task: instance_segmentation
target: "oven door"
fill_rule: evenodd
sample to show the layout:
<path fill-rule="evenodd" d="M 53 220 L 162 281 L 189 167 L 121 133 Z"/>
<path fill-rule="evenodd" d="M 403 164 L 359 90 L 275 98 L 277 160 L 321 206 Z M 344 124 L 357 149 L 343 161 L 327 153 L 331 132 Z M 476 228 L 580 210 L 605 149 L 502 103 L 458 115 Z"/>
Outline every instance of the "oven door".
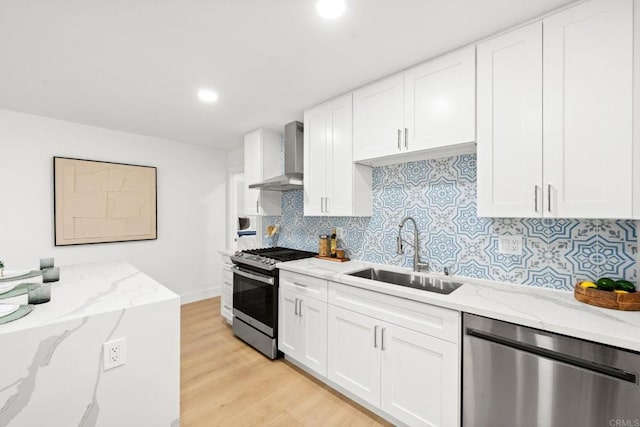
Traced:
<path fill-rule="evenodd" d="M 275 332 L 274 322 L 276 321 L 277 305 L 277 294 L 276 277 L 244 267 L 236 266 L 232 268 L 233 272 L 233 315 L 243 321 L 271 337 L 275 337 Z"/>

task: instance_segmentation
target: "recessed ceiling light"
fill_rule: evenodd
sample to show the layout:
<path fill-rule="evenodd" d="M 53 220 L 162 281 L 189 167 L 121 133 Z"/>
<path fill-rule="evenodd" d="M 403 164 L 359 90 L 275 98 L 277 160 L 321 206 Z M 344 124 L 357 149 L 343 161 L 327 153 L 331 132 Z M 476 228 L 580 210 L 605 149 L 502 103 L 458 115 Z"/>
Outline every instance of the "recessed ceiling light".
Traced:
<path fill-rule="evenodd" d="M 218 94 L 215 92 L 211 90 L 205 89 L 201 89 L 203 90 L 198 91 L 198 98 L 203 102 L 212 103 L 218 100 Z"/>
<path fill-rule="evenodd" d="M 343 14 L 346 8 L 346 4 L 345 0 L 316 0 L 316 12 L 322 17 L 326 19 L 333 19 L 337 18 Z"/>

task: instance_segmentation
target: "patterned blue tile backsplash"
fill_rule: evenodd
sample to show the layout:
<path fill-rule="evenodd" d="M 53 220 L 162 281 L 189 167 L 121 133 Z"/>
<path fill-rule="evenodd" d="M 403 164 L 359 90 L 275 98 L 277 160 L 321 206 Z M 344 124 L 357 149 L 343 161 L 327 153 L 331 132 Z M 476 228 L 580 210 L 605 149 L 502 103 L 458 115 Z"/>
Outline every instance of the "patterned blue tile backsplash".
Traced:
<path fill-rule="evenodd" d="M 281 229 L 277 243 L 282 246 L 317 251 L 318 234 L 329 234 L 331 227 L 344 227 L 344 239 L 340 243 L 351 259 L 408 267 L 412 267 L 413 249 L 407 246 L 403 256 L 396 255 L 396 239 L 400 220 L 406 216 L 415 217 L 419 230 L 421 260 L 429 262 L 432 271 L 440 271 L 449 266 L 456 275 L 567 290 L 571 291 L 576 280 L 595 279 L 604 276 L 637 282 L 637 222 L 625 220 L 608 220 L 481 218 L 476 215 L 476 155 L 464 155 L 453 157 L 373 168 L 373 215 L 369 217 L 303 217 L 303 190 L 284 192 L 282 199 L 282 217 L 265 217 L 262 224 L 281 224 Z M 503 255 L 497 250 L 500 235 L 523 235 L 523 255 Z M 402 236 L 411 242 L 413 237 L 412 225 L 407 224 Z M 265 238 L 265 244 L 273 243 Z"/>

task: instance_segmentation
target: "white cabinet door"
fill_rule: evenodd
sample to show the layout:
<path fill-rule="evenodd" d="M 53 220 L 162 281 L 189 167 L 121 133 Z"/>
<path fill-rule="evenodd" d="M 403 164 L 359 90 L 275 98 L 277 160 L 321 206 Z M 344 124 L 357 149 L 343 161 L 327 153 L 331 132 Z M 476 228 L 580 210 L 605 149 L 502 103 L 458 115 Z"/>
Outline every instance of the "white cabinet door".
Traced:
<path fill-rule="evenodd" d="M 408 425 L 415 426 L 459 426 L 459 386 L 460 382 L 458 352 L 458 345 L 401 327 L 385 323 L 381 327 L 381 409 Z"/>
<path fill-rule="evenodd" d="M 296 293 L 280 288 L 279 293 L 278 320 L 278 349 L 287 355 L 292 357 L 297 360 L 300 355 L 300 345 L 299 341 L 300 319 L 297 312 L 297 306 L 299 297 Z"/>
<path fill-rule="evenodd" d="M 323 376 L 327 376 L 327 303 L 307 297 L 301 297 L 299 305 L 298 315 L 300 319 L 299 338 L 299 344 L 298 360 L 306 366 Z"/>
<path fill-rule="evenodd" d="M 329 142 L 328 137 L 328 117 L 325 105 L 320 106 L 304 112 L 304 179 L 304 215 L 309 216 L 319 216 L 324 215 L 324 202 L 327 190 L 326 170 L 327 164 L 327 151 Z"/>
<path fill-rule="evenodd" d="M 544 126 L 544 188 L 545 216 L 559 217 L 628 218 L 632 216 L 632 78 L 633 0 L 592 0 L 544 19 Z"/>
<path fill-rule="evenodd" d="M 325 204 L 325 213 L 331 216 L 348 216 L 353 215 L 354 201 L 352 177 L 352 171 L 355 167 L 352 162 L 353 142 L 353 118 L 352 95 L 348 94 L 333 101 L 326 107 L 329 120 L 328 132 L 331 143 L 328 147 L 327 155 L 328 159 L 325 178 L 327 183 L 327 200 Z"/>
<path fill-rule="evenodd" d="M 373 405 L 378 406 L 380 402 L 380 356 L 378 336 L 379 321 L 370 317 L 331 305 L 329 305 L 328 332 L 328 378 L 335 383 Z"/>
<path fill-rule="evenodd" d="M 470 46 L 442 56 L 407 70 L 404 74 L 404 138 L 405 150 L 416 151 L 441 147 L 475 141 L 475 46 Z"/>
<path fill-rule="evenodd" d="M 353 98 L 353 161 L 359 161 L 398 153 L 402 150 L 401 139 L 401 129 L 403 125 L 403 74 L 399 73 L 354 91 Z"/>
<path fill-rule="evenodd" d="M 245 135 L 244 140 L 244 173 L 247 186 L 281 174 L 280 147 L 280 141 L 281 135 L 277 132 L 265 129 L 257 129 Z M 252 216 L 275 215 L 281 215 L 281 192 L 276 192 L 245 188 L 244 209 L 244 214 Z"/>
<path fill-rule="evenodd" d="M 478 215 L 493 217 L 539 217 L 542 213 L 542 50 L 542 22 L 538 22 L 477 45 L 477 113 Z"/>
<path fill-rule="evenodd" d="M 289 357 L 326 378 L 327 372 L 327 306 L 326 297 L 327 281 L 295 273 L 282 272 L 279 293 L 278 336 L 278 348 Z M 322 300 L 311 297 L 310 294 L 318 296 Z M 294 288 L 299 289 L 300 292 L 290 290 Z"/>
<path fill-rule="evenodd" d="M 347 94 L 306 111 L 304 115 L 305 126 L 304 141 L 304 216 L 364 216 L 371 215 L 371 167 L 353 164 L 353 94 Z"/>
<path fill-rule="evenodd" d="M 261 130 L 259 129 L 245 135 L 244 140 L 244 170 L 245 182 L 247 185 L 262 181 L 262 159 L 263 157 L 261 135 Z M 245 210 L 245 215 L 259 215 L 260 211 L 259 207 L 260 201 L 260 191 L 255 189 L 250 189 L 247 187 L 244 192 L 245 196 L 244 206 Z"/>

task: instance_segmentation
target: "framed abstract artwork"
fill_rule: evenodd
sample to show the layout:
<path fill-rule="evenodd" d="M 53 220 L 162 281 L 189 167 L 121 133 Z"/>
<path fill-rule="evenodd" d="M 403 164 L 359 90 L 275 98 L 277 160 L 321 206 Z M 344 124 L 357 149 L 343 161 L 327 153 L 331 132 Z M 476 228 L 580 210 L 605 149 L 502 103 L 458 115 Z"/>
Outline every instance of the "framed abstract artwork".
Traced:
<path fill-rule="evenodd" d="M 155 167 L 59 157 L 54 157 L 54 200 L 55 246 L 147 240 L 157 239 L 157 171 Z"/>

